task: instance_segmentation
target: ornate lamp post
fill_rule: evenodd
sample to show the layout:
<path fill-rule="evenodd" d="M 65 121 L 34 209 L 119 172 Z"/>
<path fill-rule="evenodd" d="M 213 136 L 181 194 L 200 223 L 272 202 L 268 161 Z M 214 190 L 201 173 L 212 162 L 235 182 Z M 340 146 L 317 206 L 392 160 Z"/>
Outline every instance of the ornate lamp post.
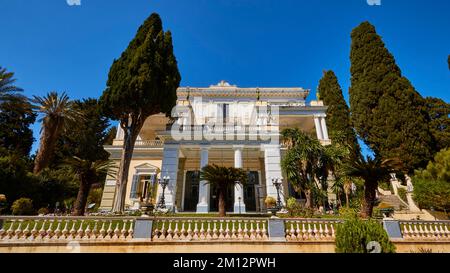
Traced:
<path fill-rule="evenodd" d="M 165 201 L 165 189 L 169 183 L 170 179 L 170 177 L 169 176 L 165 176 L 161 179 L 160 177 L 159 182 L 159 183 L 162 187 L 162 195 L 158 203 L 157 208 L 164 209 L 166 208 Z"/>
<path fill-rule="evenodd" d="M 272 182 L 275 187 L 277 191 L 277 197 L 276 208 L 279 210 L 283 207 L 280 195 L 280 190 L 282 185 L 283 179 L 281 178 L 272 178 Z"/>
<path fill-rule="evenodd" d="M 241 197 L 238 197 L 239 207 L 239 214 L 241 214 Z"/>

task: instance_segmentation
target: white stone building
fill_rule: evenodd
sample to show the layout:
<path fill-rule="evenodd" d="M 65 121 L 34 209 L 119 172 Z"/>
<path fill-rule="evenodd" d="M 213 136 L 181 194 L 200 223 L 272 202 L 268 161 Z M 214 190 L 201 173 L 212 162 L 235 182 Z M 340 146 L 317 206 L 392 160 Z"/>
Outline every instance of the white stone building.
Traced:
<path fill-rule="evenodd" d="M 243 186 L 238 185 L 227 193 L 227 212 L 258 212 L 266 210 L 264 201 L 267 195 L 277 198 L 277 191 L 272 182 L 272 178 L 284 178 L 280 163 L 285 150 L 279 143 L 279 133 L 285 128 L 299 128 L 303 131 L 316 134 L 317 138 L 324 144 L 329 143 L 325 118 L 326 108 L 321 101 L 305 102 L 310 90 L 299 88 L 240 88 L 223 81 L 218 84 L 205 88 L 180 87 L 177 91 L 177 106 L 172 113 L 173 119 L 169 119 L 163 114 L 151 116 L 146 121 L 139 135 L 134 151 L 129 171 L 129 180 L 127 185 L 126 206 L 131 209 L 138 208 L 141 200 L 152 197 L 157 201 L 163 193 L 156 180 L 162 177 L 169 177 L 169 183 L 165 191 L 165 201 L 167 206 L 179 212 L 193 212 L 204 213 L 218 210 L 218 201 L 215 187 L 199 180 L 199 172 L 202 167 L 208 164 L 243 168 L 249 175 L 248 183 Z M 100 210 L 111 210 L 114 197 L 116 180 L 109 177 L 106 179 Z M 120 127 L 113 145 L 105 147 L 113 160 L 119 161 L 123 142 L 123 132 Z M 281 194 L 283 202 L 293 193 L 287 180 L 283 179 Z"/>

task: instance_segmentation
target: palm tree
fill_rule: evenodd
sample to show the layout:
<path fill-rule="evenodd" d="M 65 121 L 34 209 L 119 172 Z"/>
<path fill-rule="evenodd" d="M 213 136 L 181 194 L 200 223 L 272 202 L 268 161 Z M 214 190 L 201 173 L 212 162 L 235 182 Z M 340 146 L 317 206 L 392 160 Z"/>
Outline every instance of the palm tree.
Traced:
<path fill-rule="evenodd" d="M 10 72 L 7 72 L 5 68 L 0 67 L 0 102 L 1 102 L 8 98 L 8 97 L 18 95 L 15 93 L 23 91 L 24 90 L 14 85 L 16 79 L 12 78 L 14 77 L 14 73 Z"/>
<path fill-rule="evenodd" d="M 71 122 L 80 122 L 82 118 L 82 114 L 74 108 L 74 104 L 64 92 L 60 95 L 56 92 L 50 92 L 44 97 L 40 97 L 36 96 L 31 100 L 34 105 L 35 111 L 43 117 L 38 121 L 42 122 L 40 145 L 35 161 L 35 164 L 33 172 L 36 174 L 49 165 L 52 156 L 54 152 L 55 144 L 62 131 L 66 129 Z"/>
<path fill-rule="evenodd" d="M 368 156 L 365 160 L 362 156 L 354 161 L 348 163 L 345 167 L 345 174 L 350 177 L 358 177 L 364 180 L 364 194 L 363 205 L 361 213 L 361 217 L 368 218 L 372 216 L 374 204 L 376 197 L 376 190 L 378 186 L 378 182 L 389 178 L 391 173 L 400 168 L 400 162 L 396 159 L 389 159 L 383 160 L 379 158 L 374 159 Z"/>
<path fill-rule="evenodd" d="M 343 183 L 343 189 L 345 194 L 346 202 L 346 206 L 348 209 L 350 204 L 349 201 L 349 197 L 352 190 L 353 181 L 352 180 L 350 177 L 345 177 Z"/>
<path fill-rule="evenodd" d="M 112 161 L 106 160 L 100 160 L 94 162 L 90 160 L 85 160 L 78 157 L 73 157 L 65 160 L 62 166 L 67 168 L 71 174 L 78 179 L 80 183 L 76 201 L 75 200 L 73 215 L 76 216 L 83 216 L 85 212 L 85 209 L 90 190 L 93 185 L 98 183 L 103 180 L 108 171 L 110 175 L 114 176 L 116 172 L 115 169 L 115 165 Z"/>
<path fill-rule="evenodd" d="M 287 178 L 297 192 L 303 192 L 306 197 L 306 202 L 305 206 L 308 208 L 313 208 L 313 193 L 324 186 L 322 182 L 326 181 L 327 175 L 323 175 L 326 171 L 322 159 L 325 159 L 324 154 L 324 148 L 317 139 L 311 138 L 298 129 L 294 129 L 286 129 L 282 131 L 282 135 L 283 143 L 288 147 L 287 152 L 281 163 L 283 169 L 287 176 Z"/>
<path fill-rule="evenodd" d="M 247 175 L 245 171 L 239 168 L 227 167 L 223 167 L 219 166 L 212 164 L 214 165 L 208 165 L 202 168 L 200 175 L 200 179 L 203 181 L 207 181 L 207 183 L 216 185 L 218 192 L 218 197 L 219 217 L 225 217 L 226 213 L 226 194 L 227 190 L 231 190 L 235 184 L 245 184 L 247 180 Z"/>

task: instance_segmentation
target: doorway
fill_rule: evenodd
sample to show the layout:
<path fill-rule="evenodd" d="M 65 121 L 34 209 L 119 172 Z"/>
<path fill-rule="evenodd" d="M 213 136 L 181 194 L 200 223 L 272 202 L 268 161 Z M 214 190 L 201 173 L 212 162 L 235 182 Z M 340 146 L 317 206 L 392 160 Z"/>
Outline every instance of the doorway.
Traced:
<path fill-rule="evenodd" d="M 183 210 L 187 212 L 195 212 L 197 208 L 197 204 L 199 199 L 199 187 L 200 175 L 200 171 L 187 171 L 186 174 L 185 184 L 184 197 L 184 206 Z"/>

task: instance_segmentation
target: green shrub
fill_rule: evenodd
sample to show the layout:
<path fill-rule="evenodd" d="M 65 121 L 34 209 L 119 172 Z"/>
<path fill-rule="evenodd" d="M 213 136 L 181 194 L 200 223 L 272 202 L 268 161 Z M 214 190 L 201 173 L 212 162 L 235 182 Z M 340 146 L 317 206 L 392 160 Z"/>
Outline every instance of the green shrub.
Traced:
<path fill-rule="evenodd" d="M 63 203 L 64 203 L 64 208 L 66 211 L 66 213 L 71 213 L 73 207 L 76 200 L 76 198 L 67 198 L 69 199 L 65 199 Z"/>
<path fill-rule="evenodd" d="M 4 210 L 6 208 L 7 204 L 7 200 L 5 195 L 4 194 L 0 194 L 0 215 L 3 209 Z"/>
<path fill-rule="evenodd" d="M 382 189 L 386 191 L 391 191 L 392 193 L 391 189 L 391 185 L 390 184 L 392 183 L 388 182 L 382 181 L 384 182 L 380 182 L 378 186 Z"/>
<path fill-rule="evenodd" d="M 44 208 L 40 208 L 38 211 L 38 215 L 45 215 L 49 213 L 49 212 L 48 208 L 42 207 Z"/>
<path fill-rule="evenodd" d="M 336 232 L 336 253 L 369 253 L 368 246 L 369 242 L 376 242 L 381 246 L 380 253 L 395 253 L 395 246 L 390 240 L 385 230 L 379 222 L 372 220 L 363 220 L 356 218 L 346 220 L 342 225 L 338 225 Z"/>
<path fill-rule="evenodd" d="M 416 171 L 413 179 L 414 190 L 413 195 L 414 201 L 416 201 L 421 208 L 428 209 L 432 207 L 437 210 L 450 210 L 450 148 L 442 150 L 435 155 L 434 160 L 430 161 L 425 169 Z"/>
<path fill-rule="evenodd" d="M 413 195 L 414 201 L 418 203 L 419 207 L 425 209 L 429 209 L 432 207 L 438 210 L 450 210 L 450 183 L 446 181 L 435 181 L 422 179 L 418 178 L 414 178 L 414 190 Z"/>
<path fill-rule="evenodd" d="M 298 216 L 301 214 L 302 210 L 302 206 L 297 202 L 296 198 L 292 197 L 291 197 L 287 200 L 286 204 L 286 208 L 288 211 L 289 216 Z"/>
<path fill-rule="evenodd" d="M 20 198 L 15 201 L 11 207 L 12 214 L 15 215 L 33 215 L 35 212 L 33 206 L 32 200 L 28 198 Z"/>
<path fill-rule="evenodd" d="M 358 216 L 358 211 L 355 209 L 351 208 L 341 207 L 339 210 L 339 216 L 340 214 L 341 218 L 348 219 L 352 219 Z"/>
<path fill-rule="evenodd" d="M 401 199 L 405 202 L 408 203 L 407 198 L 407 190 L 403 188 L 398 188 L 398 194 Z"/>
<path fill-rule="evenodd" d="M 93 209 L 91 209 L 91 211 L 95 211 L 99 208 L 101 201 L 103 190 L 102 188 L 92 188 L 90 192 L 87 201 L 87 205 L 94 203 L 95 205 Z"/>

